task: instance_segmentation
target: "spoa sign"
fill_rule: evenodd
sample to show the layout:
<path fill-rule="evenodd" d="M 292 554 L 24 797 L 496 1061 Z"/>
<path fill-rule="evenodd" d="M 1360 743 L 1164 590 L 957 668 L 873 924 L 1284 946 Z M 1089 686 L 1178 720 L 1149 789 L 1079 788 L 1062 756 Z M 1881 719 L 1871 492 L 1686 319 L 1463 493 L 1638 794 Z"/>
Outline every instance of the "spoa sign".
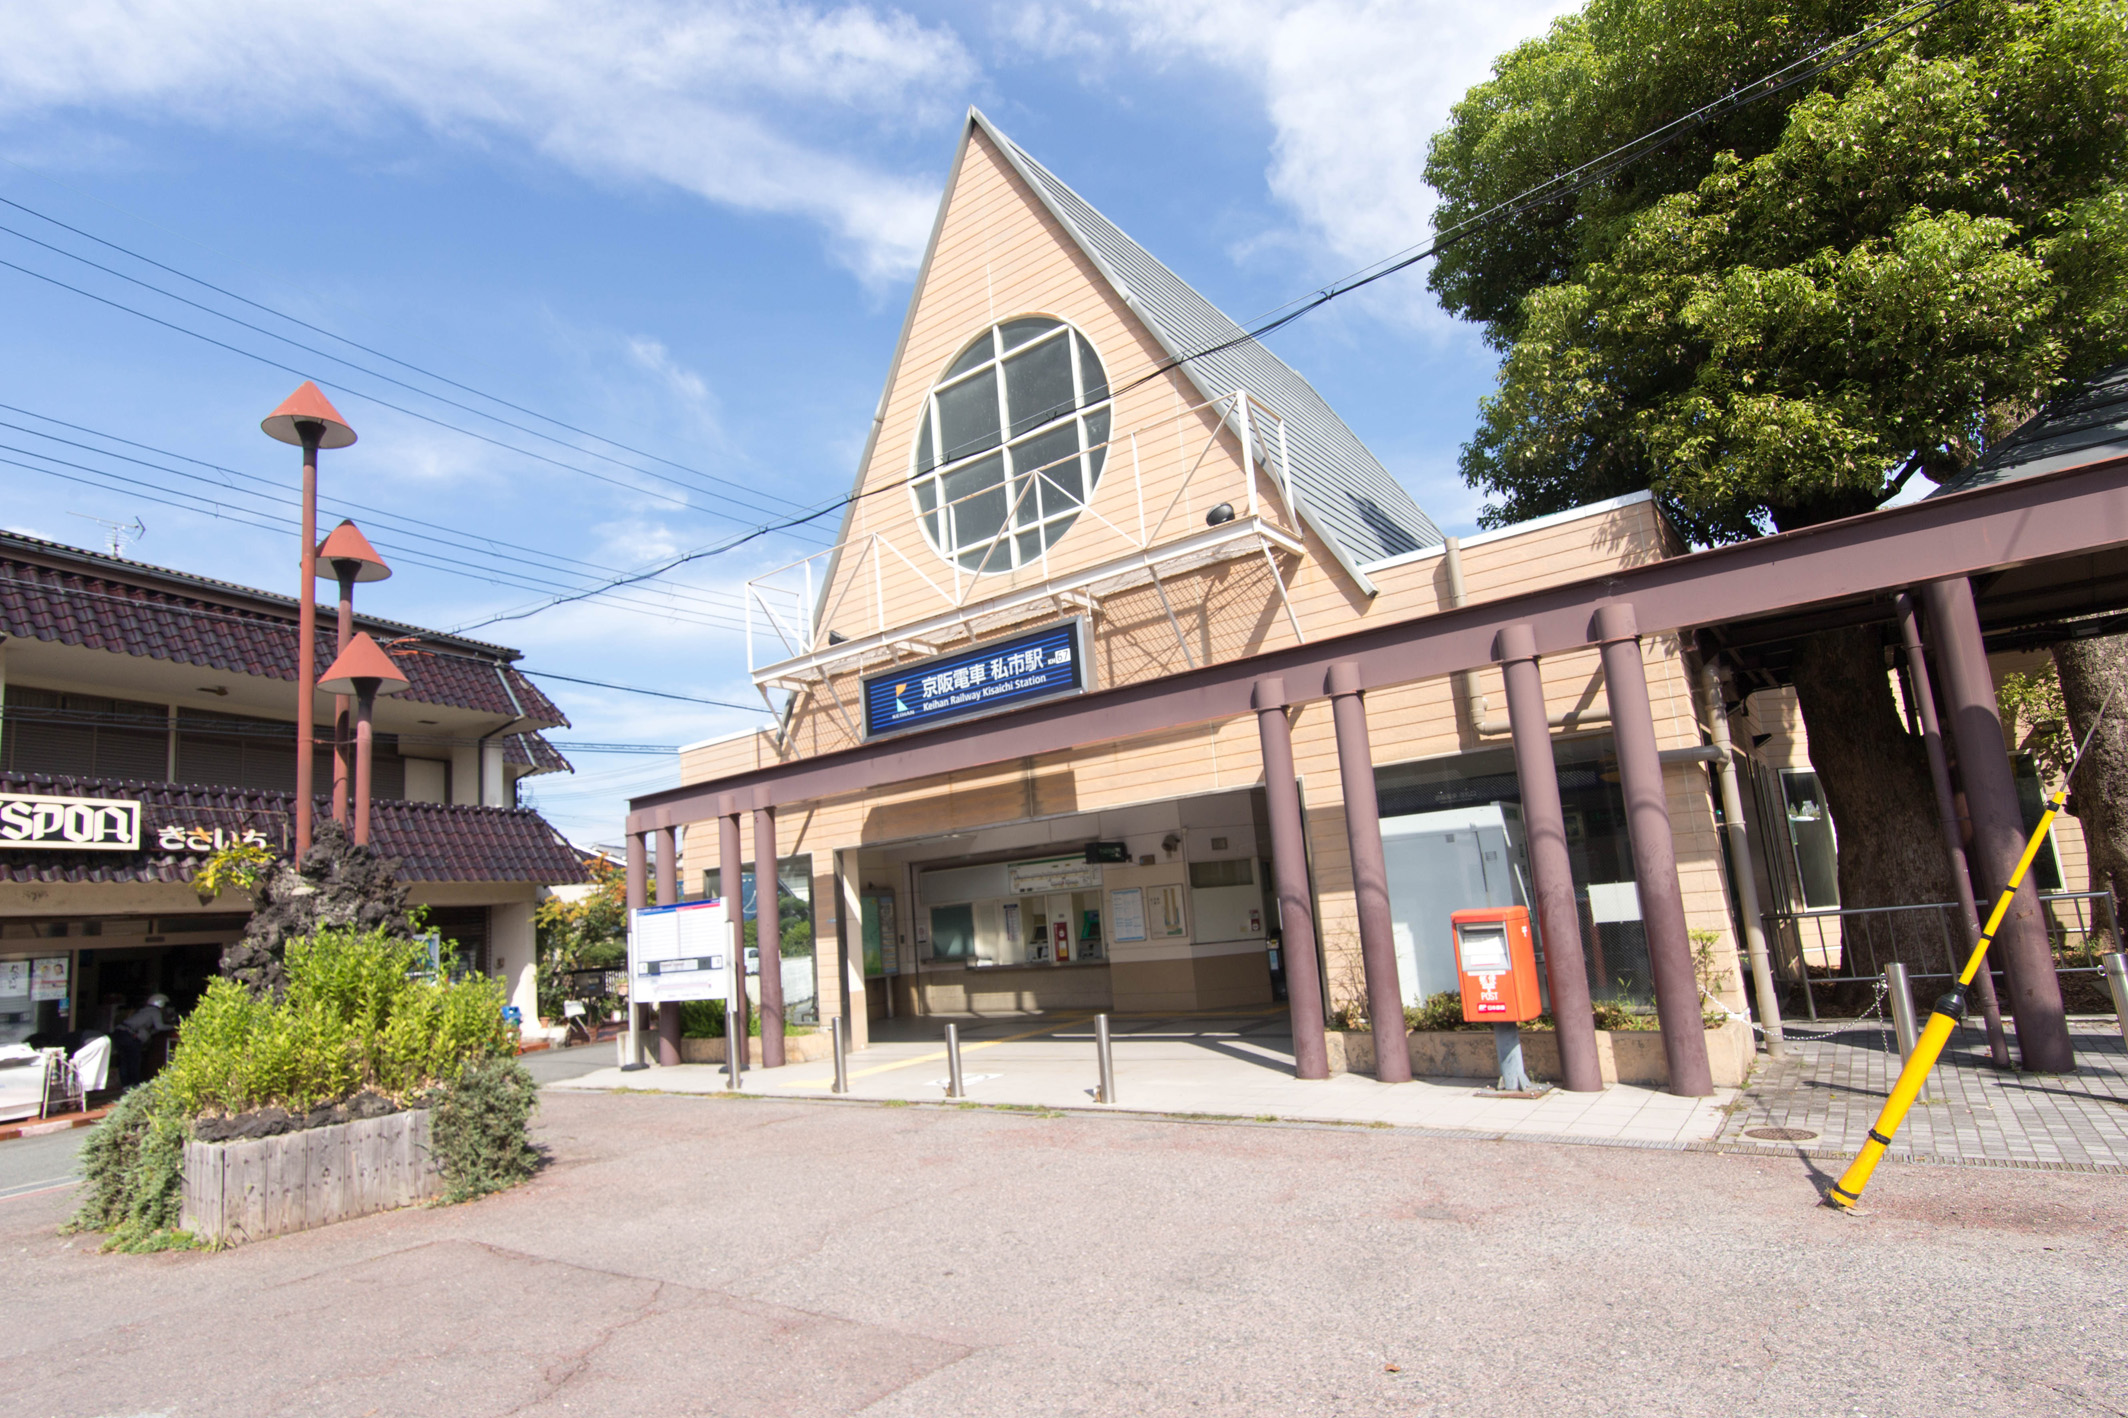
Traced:
<path fill-rule="evenodd" d="M 0 794 L 0 848 L 35 848 L 75 850 L 138 851 L 141 845 L 141 804 L 133 800 Z"/>

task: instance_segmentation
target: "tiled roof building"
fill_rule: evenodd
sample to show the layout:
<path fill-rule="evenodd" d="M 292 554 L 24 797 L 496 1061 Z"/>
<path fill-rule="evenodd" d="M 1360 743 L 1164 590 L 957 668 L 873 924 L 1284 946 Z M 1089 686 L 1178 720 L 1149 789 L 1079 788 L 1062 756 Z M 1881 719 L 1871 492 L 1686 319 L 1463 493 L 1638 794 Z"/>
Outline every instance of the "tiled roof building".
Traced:
<path fill-rule="evenodd" d="M 67 1040 L 161 994 L 182 1012 L 215 972 L 222 947 L 241 933 L 251 905 L 239 892 L 203 902 L 191 884 L 208 853 L 237 840 L 289 850 L 296 771 L 298 607 L 294 598 L 13 533 L 0 533 L 0 1043 Z M 533 906 L 547 887 L 583 880 L 582 857 L 535 812 L 516 806 L 519 780 L 572 768 L 541 732 L 568 722 L 504 647 L 357 613 L 356 624 L 382 646 L 409 682 L 406 692 L 378 702 L 373 770 L 373 842 L 467 965 L 505 975 L 525 1012 L 536 1011 Z M 333 695 L 316 698 L 318 816 L 331 813 Z M 319 606 L 318 670 L 338 654 L 336 606 Z"/>

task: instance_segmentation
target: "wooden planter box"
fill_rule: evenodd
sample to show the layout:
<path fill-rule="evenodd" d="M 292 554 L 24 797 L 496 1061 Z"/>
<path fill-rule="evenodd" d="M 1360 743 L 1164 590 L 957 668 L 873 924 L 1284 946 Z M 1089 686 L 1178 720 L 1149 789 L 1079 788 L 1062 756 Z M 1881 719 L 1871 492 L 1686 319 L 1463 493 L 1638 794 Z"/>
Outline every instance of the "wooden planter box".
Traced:
<path fill-rule="evenodd" d="M 1408 1035 L 1409 1055 L 1414 1076 L 1489 1079 L 1497 1075 L 1497 1054 L 1491 1031 L 1426 1031 Z M 1670 1079 L 1660 1031 L 1598 1031 L 1595 1036 L 1603 1083 L 1665 1087 Z M 1756 1054 L 1754 1036 L 1748 1021 L 1734 1018 L 1704 1033 L 1714 1085 L 1718 1087 L 1741 1087 Z M 1367 1031 L 1329 1031 L 1330 1072 L 1375 1072 L 1373 1034 Z M 1548 1030 L 1524 1030 L 1520 1031 L 1526 1072 L 1535 1080 L 1557 1082 L 1561 1077 L 1556 1033 Z"/>
<path fill-rule="evenodd" d="M 831 1051 L 831 1042 L 827 1033 L 817 1033 L 785 1036 L 785 1064 L 811 1062 L 828 1057 Z M 686 1038 L 681 1041 L 681 1056 L 684 1063 L 709 1063 L 722 1064 L 726 1058 L 726 1040 L 721 1038 Z M 748 1064 L 760 1068 L 762 1039 L 749 1038 Z M 653 1037 L 649 1045 L 654 1052 L 655 1042 Z"/>
<path fill-rule="evenodd" d="M 430 1113 L 424 1108 L 260 1139 L 184 1145 L 181 1226 L 203 1240 L 220 1244 L 239 1244 L 433 1199 L 443 1192 L 443 1183 L 430 1146 Z"/>

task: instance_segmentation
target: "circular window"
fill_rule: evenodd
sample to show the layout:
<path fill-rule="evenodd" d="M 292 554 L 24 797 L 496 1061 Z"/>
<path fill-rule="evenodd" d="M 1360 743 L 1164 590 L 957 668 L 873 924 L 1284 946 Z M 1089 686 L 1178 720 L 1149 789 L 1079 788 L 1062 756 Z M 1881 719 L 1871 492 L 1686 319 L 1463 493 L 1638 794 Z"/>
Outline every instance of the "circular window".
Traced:
<path fill-rule="evenodd" d="M 1038 316 L 1004 322 L 989 329 L 960 353 L 927 398 L 915 452 L 913 494 L 926 534 L 941 553 L 976 573 L 1005 571 L 1035 562 L 1067 531 L 1090 496 L 1104 466 L 1111 414 L 1104 370 L 1090 343 L 1068 325 Z"/>

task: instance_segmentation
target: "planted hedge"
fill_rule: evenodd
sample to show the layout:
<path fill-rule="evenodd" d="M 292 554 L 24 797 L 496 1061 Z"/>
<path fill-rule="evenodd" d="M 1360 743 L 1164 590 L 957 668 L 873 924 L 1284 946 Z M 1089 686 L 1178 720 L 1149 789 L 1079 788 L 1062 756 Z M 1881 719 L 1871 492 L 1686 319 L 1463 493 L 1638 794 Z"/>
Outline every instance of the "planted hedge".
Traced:
<path fill-rule="evenodd" d="M 110 1232 L 109 1247 L 147 1250 L 185 1242 L 176 1228 L 184 1141 L 210 1119 L 210 1136 L 235 1119 L 270 1120 L 269 1132 L 338 1120 L 353 1099 L 371 1108 L 432 1107 L 436 1150 L 451 1200 L 464 1199 L 508 1186 L 530 1174 L 535 1158 L 525 1136 L 537 1089 L 515 1058 L 516 1032 L 504 1023 L 502 982 L 479 974 L 455 980 L 432 974 L 427 947 L 394 931 L 323 930 L 285 945 L 286 989 L 278 998 L 221 977 L 182 1023 L 171 1061 L 152 1082 L 130 1092 L 84 1145 L 85 1197 L 69 1228 Z"/>

